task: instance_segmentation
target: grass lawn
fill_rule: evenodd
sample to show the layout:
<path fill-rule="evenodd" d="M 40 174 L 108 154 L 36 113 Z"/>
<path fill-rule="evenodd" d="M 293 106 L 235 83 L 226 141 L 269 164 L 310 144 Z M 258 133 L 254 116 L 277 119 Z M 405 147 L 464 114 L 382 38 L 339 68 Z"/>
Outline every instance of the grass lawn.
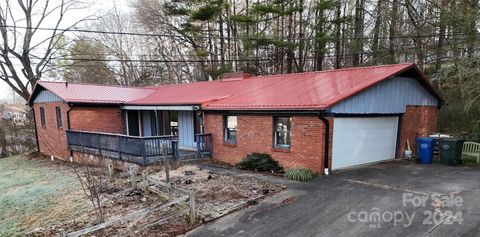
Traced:
<path fill-rule="evenodd" d="M 20 156 L 11 157 L 0 159 L 0 236 L 22 236 L 35 229 L 43 227 L 60 222 L 64 222 L 87 211 L 91 208 L 79 186 L 80 186 L 78 179 L 72 173 L 69 167 L 60 168 L 52 164 L 50 160 L 30 159 Z"/>

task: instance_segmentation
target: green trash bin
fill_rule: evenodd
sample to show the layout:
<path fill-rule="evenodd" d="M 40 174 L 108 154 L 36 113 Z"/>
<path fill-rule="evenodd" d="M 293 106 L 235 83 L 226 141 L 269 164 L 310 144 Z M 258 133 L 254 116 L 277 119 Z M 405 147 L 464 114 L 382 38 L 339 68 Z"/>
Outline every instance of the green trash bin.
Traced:
<path fill-rule="evenodd" d="M 453 165 L 462 164 L 462 150 L 464 141 L 460 139 L 448 139 L 444 138 L 439 140 L 440 159 L 440 163 L 446 165 Z"/>

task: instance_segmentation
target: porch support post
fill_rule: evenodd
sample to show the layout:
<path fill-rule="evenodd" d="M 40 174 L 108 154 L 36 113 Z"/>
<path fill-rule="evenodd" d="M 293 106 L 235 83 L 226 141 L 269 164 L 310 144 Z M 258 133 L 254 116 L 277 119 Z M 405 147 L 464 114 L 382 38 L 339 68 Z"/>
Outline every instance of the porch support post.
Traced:
<path fill-rule="evenodd" d="M 201 116 L 200 121 L 200 133 L 203 133 L 201 134 L 205 133 L 204 128 L 205 119 L 205 115 L 203 111 L 201 111 L 200 118 Z"/>
<path fill-rule="evenodd" d="M 143 133 L 142 119 L 143 111 L 139 110 L 137 110 L 138 121 L 139 131 L 139 136 L 142 137 L 143 137 L 144 134 Z"/>
<path fill-rule="evenodd" d="M 154 110 L 155 117 L 155 121 L 156 127 L 155 136 L 163 135 L 162 133 L 161 135 L 160 128 L 158 118 L 158 111 L 156 110 Z"/>
<path fill-rule="evenodd" d="M 125 110 L 126 125 L 126 134 L 129 135 L 129 123 L 128 114 L 128 110 Z"/>

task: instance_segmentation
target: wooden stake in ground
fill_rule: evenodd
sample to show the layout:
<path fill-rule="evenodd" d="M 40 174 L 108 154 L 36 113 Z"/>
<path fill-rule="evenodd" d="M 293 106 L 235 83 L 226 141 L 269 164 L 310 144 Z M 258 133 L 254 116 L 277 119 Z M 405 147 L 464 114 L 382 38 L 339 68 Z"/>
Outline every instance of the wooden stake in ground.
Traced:
<path fill-rule="evenodd" d="M 131 185 L 132 189 L 136 189 L 137 187 L 137 183 L 136 170 L 135 166 L 131 165 L 130 165 L 128 169 L 130 175 Z"/>
<path fill-rule="evenodd" d="M 149 184 L 149 182 L 147 178 L 148 174 L 147 175 L 147 171 L 144 170 L 142 173 L 142 182 L 143 190 L 144 194 L 148 194 L 149 192 L 148 188 Z"/>
<path fill-rule="evenodd" d="M 109 181 L 112 182 L 113 182 L 114 170 L 113 163 L 111 159 L 107 159 L 107 165 L 109 177 Z"/>
<path fill-rule="evenodd" d="M 164 167 L 166 175 L 166 181 L 167 183 L 170 182 L 170 178 L 169 173 L 170 165 L 168 157 L 167 144 L 163 143 L 161 145 L 161 150 L 163 158 L 164 163 Z"/>
<path fill-rule="evenodd" d="M 194 191 L 195 190 L 191 189 L 189 191 L 189 203 L 190 213 L 189 211 L 190 223 L 193 224 L 194 224 L 196 219 L 195 206 L 195 198 Z"/>

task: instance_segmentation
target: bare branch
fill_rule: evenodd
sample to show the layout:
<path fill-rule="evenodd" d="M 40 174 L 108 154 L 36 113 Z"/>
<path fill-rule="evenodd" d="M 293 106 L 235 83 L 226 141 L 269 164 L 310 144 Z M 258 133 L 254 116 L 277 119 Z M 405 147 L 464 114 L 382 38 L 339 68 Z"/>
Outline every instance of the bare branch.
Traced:
<path fill-rule="evenodd" d="M 0 52 L 0 57 L 2 60 L 2 80 L 7 81 L 7 85 L 24 98 L 28 99 L 30 95 L 30 90 L 51 62 L 53 55 L 57 52 L 62 36 L 69 30 L 81 23 L 87 20 L 87 17 L 79 20 L 65 29 L 58 30 L 66 15 L 77 6 L 80 2 L 76 0 L 62 0 L 58 1 L 44 0 L 15 0 L 17 6 L 12 6 L 12 2 L 8 0 L 4 3 L 0 3 L 0 35 L 1 39 Z M 55 22 L 55 28 L 48 38 L 38 39 L 38 31 L 47 18 L 51 19 L 52 17 L 56 17 Z M 41 57 L 37 58 L 39 62 L 32 61 L 32 51 L 45 44 L 45 49 Z M 17 61 L 21 63 L 21 68 L 14 66 L 12 60 Z M 24 25 L 21 32 L 17 26 L 20 20 Z M 13 12 L 15 7 L 22 13 Z M 57 5 L 52 6 L 53 2 L 58 2 Z M 35 42 L 34 46 L 32 42 Z"/>

